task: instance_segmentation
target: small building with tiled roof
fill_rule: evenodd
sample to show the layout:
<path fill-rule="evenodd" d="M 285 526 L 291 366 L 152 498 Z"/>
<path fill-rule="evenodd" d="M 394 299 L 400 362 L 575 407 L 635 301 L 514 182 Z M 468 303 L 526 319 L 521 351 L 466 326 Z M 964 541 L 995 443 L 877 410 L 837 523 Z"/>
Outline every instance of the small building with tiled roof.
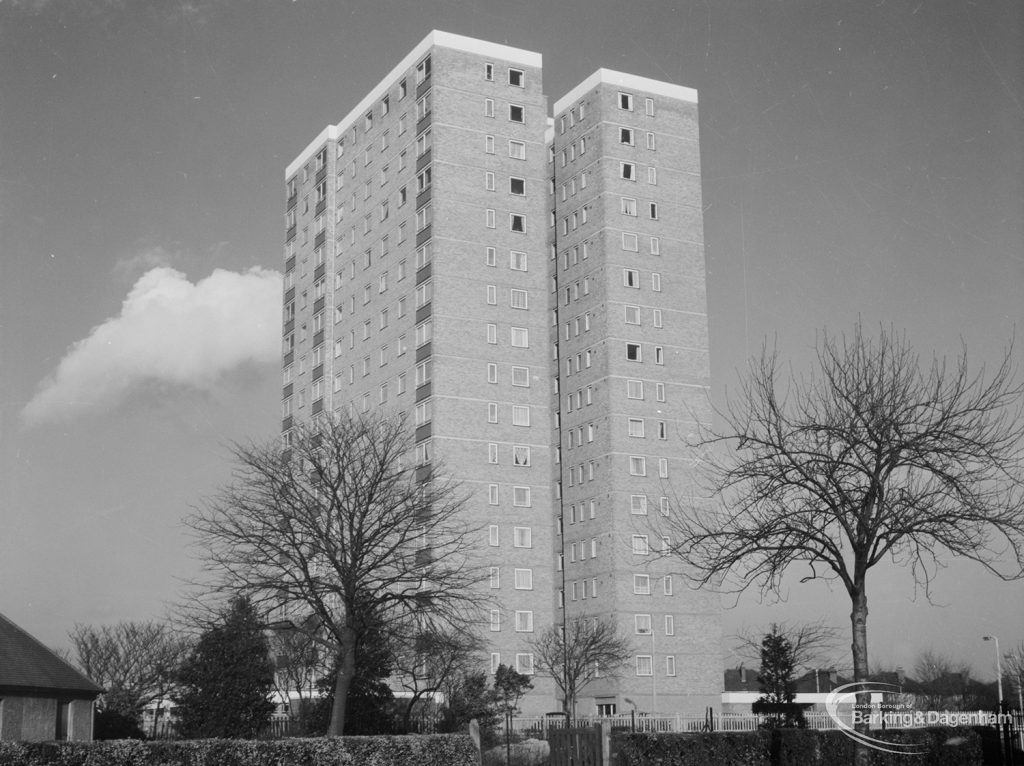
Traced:
<path fill-rule="evenodd" d="M 0 740 L 33 741 L 66 740 L 88 741 L 92 739 L 95 699 L 103 690 L 62 658 L 0 613 Z"/>
<path fill-rule="evenodd" d="M 763 695 L 758 679 L 758 670 L 746 668 L 742 665 L 738 668 L 725 669 L 722 699 L 722 713 L 750 714 L 754 702 Z M 807 710 L 823 710 L 828 694 L 841 685 L 849 683 L 849 680 L 841 677 L 832 669 L 812 670 L 795 679 L 795 703 L 806 706 Z"/>

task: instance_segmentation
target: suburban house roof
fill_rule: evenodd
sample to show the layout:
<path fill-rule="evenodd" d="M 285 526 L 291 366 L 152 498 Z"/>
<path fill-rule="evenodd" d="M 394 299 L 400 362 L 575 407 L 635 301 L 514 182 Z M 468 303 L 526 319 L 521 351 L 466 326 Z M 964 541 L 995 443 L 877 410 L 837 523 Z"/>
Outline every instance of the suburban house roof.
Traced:
<path fill-rule="evenodd" d="M 797 694 L 829 692 L 840 685 L 849 683 L 849 679 L 837 675 L 833 670 L 826 669 L 817 671 L 812 670 L 795 679 L 795 690 Z M 724 671 L 724 682 L 723 687 L 725 692 L 750 692 L 760 694 L 760 685 L 758 679 L 758 668 L 746 668 L 741 665 L 738 669 L 729 668 Z"/>
<path fill-rule="evenodd" d="M 28 633 L 0 613 L 0 692 L 22 692 L 26 693 L 65 692 L 79 698 L 94 698 L 104 690 Z"/>

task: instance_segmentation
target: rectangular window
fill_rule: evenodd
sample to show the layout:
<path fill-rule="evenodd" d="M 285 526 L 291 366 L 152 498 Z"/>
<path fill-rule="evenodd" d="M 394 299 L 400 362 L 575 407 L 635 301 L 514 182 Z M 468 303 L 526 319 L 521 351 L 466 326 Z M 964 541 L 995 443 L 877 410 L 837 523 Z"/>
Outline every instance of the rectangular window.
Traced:
<path fill-rule="evenodd" d="M 496 632 L 500 631 L 501 627 L 500 610 L 492 609 L 490 612 L 490 629 L 492 632 Z"/>
<path fill-rule="evenodd" d="M 486 285 L 486 301 L 488 305 L 497 305 L 497 300 L 496 291 L 497 289 L 495 285 Z"/>
<path fill-rule="evenodd" d="M 649 205 L 649 217 L 652 219 L 658 219 L 658 203 L 652 201 Z"/>
<path fill-rule="evenodd" d="M 515 628 L 516 632 L 533 632 L 533 611 L 515 611 Z"/>
<path fill-rule="evenodd" d="M 512 176 L 509 179 L 509 192 L 514 195 L 525 195 L 525 179 Z"/>
<path fill-rule="evenodd" d="M 509 219 L 511 231 L 520 233 L 525 232 L 525 214 L 511 213 Z"/>
<path fill-rule="evenodd" d="M 622 244 L 622 250 L 630 252 L 638 252 L 638 235 L 635 233 L 623 232 L 621 236 Z"/>
<path fill-rule="evenodd" d="M 660 292 L 662 288 L 661 281 L 661 277 L 660 273 L 652 273 L 651 276 L 652 290 L 656 292 Z"/>
<path fill-rule="evenodd" d="M 626 343 L 626 356 L 627 360 L 641 362 L 642 360 L 641 345 L 636 343 Z"/>
<path fill-rule="evenodd" d="M 640 307 L 633 305 L 627 305 L 624 307 L 625 319 L 625 324 L 640 325 Z"/>
<path fill-rule="evenodd" d="M 511 345 L 514 347 L 525 348 L 529 346 L 528 335 L 528 328 L 512 327 L 511 330 Z"/>
<path fill-rule="evenodd" d="M 618 105 L 620 109 L 632 111 L 633 107 L 633 98 L 632 94 L 622 92 L 618 92 Z"/>
<path fill-rule="evenodd" d="M 498 445 L 495 443 L 488 443 L 488 464 L 496 464 L 499 462 L 498 455 Z"/>
<path fill-rule="evenodd" d="M 646 148 L 649 150 L 655 150 L 655 134 L 651 132 L 646 132 Z"/>
<path fill-rule="evenodd" d="M 653 309 L 652 312 L 653 323 L 654 327 L 659 328 L 663 328 L 663 315 L 661 309 Z"/>
<path fill-rule="evenodd" d="M 651 635 L 652 631 L 650 614 L 634 614 L 635 628 L 635 633 L 639 635 Z"/>
<path fill-rule="evenodd" d="M 416 326 L 415 331 L 415 344 L 417 348 L 431 341 L 432 337 L 432 320 L 428 320 Z"/>
<path fill-rule="evenodd" d="M 496 363 L 488 363 L 487 368 L 487 383 L 497 383 L 498 373 L 498 368 Z"/>
<path fill-rule="evenodd" d="M 534 675 L 534 655 L 531 653 L 516 653 L 516 672 L 526 675 Z"/>
<path fill-rule="evenodd" d="M 648 183 L 652 185 L 657 185 L 657 169 L 654 167 L 648 167 L 647 176 L 648 174 Z"/>
<path fill-rule="evenodd" d="M 488 412 L 488 423 L 498 423 L 498 404 L 493 402 L 487 404 Z"/>
<path fill-rule="evenodd" d="M 667 575 L 663 577 L 663 594 L 669 596 L 673 594 L 673 579 L 671 575 Z"/>
<path fill-rule="evenodd" d="M 526 156 L 526 147 L 525 143 L 521 141 L 509 140 L 508 145 L 509 157 L 516 159 L 525 160 Z"/>
<path fill-rule="evenodd" d="M 533 590 L 532 569 L 517 569 L 514 570 L 515 584 L 515 589 L 520 590 Z"/>
<path fill-rule="evenodd" d="M 523 71 L 517 69 L 509 68 L 508 73 L 508 84 L 517 87 L 524 87 L 525 81 L 525 76 Z"/>
<path fill-rule="evenodd" d="M 653 675 L 653 659 L 651 655 L 636 655 L 636 676 L 646 676 L 648 677 Z"/>
<path fill-rule="evenodd" d="M 645 98 L 645 112 L 647 116 L 654 116 L 655 113 L 654 108 L 654 98 Z"/>
<path fill-rule="evenodd" d="M 636 207 L 636 200 L 632 198 L 620 197 L 621 211 L 624 215 L 637 216 Z"/>
<path fill-rule="evenodd" d="M 636 167 L 634 163 L 626 162 L 620 162 L 620 176 L 622 179 L 634 181 L 636 180 Z"/>
<path fill-rule="evenodd" d="M 497 344 L 497 324 L 486 324 L 487 342 L 490 344 Z"/>
<path fill-rule="evenodd" d="M 514 547 L 525 548 L 532 548 L 532 531 L 531 527 L 514 527 Z"/>
<path fill-rule="evenodd" d="M 658 464 L 659 466 L 659 478 L 667 478 L 669 473 L 668 468 L 668 460 L 665 458 L 659 458 Z"/>
<path fill-rule="evenodd" d="M 666 636 L 675 635 L 674 630 L 674 615 L 665 615 L 664 622 L 664 632 Z"/>
<path fill-rule="evenodd" d="M 636 555 L 645 555 L 649 554 L 649 543 L 647 535 L 632 535 L 632 553 Z"/>
<path fill-rule="evenodd" d="M 650 595 L 650 577 L 646 574 L 633 574 L 633 592 L 637 595 Z"/>
<path fill-rule="evenodd" d="M 530 383 L 528 367 L 514 366 L 512 368 L 512 386 L 529 387 Z M 496 377 L 496 364 L 495 366 L 495 379 Z"/>
<path fill-rule="evenodd" d="M 489 587 L 492 589 L 496 589 L 500 588 L 500 567 L 489 567 Z"/>
<path fill-rule="evenodd" d="M 639 288 L 639 272 L 634 269 L 623 269 L 623 285 L 630 288 Z"/>
<path fill-rule="evenodd" d="M 619 143 L 634 146 L 634 132 L 632 128 L 624 127 L 619 127 Z"/>
<path fill-rule="evenodd" d="M 432 375 L 432 361 L 428 359 L 417 364 L 415 371 L 415 384 L 417 387 L 430 382 Z"/>
<path fill-rule="evenodd" d="M 652 236 L 649 243 L 649 250 L 652 255 L 660 255 L 660 238 Z"/>
<path fill-rule="evenodd" d="M 488 191 L 495 191 L 495 174 L 489 171 L 485 173 L 485 189 Z"/>
<path fill-rule="evenodd" d="M 512 405 L 512 424 L 518 426 L 530 426 L 530 409 L 528 405 Z"/>
<path fill-rule="evenodd" d="M 527 254 L 524 252 L 514 251 L 510 251 L 510 269 L 518 271 L 527 271 Z"/>
<path fill-rule="evenodd" d="M 513 489 L 513 507 L 530 507 L 531 505 L 530 487 L 520 486 L 515 486 Z"/>
<path fill-rule="evenodd" d="M 494 65 L 491 63 L 485 63 L 484 70 L 484 74 L 485 80 L 489 81 L 493 81 L 494 77 Z"/>
<path fill-rule="evenodd" d="M 629 456 L 629 463 L 630 475 L 639 476 L 646 476 L 646 458 L 642 456 Z"/>
<path fill-rule="evenodd" d="M 667 655 L 665 659 L 665 672 L 666 676 L 672 677 L 676 676 L 676 669 L 675 656 L 671 655 Z"/>
<path fill-rule="evenodd" d="M 641 418 L 630 418 L 628 421 L 628 436 L 636 438 L 644 438 L 644 420 Z"/>
<path fill-rule="evenodd" d="M 630 500 L 630 511 L 632 515 L 647 515 L 647 495 L 631 495 Z"/>
<path fill-rule="evenodd" d="M 488 533 L 489 535 L 489 546 L 493 547 L 497 547 L 499 544 L 499 529 L 498 525 L 490 525 Z"/>
<path fill-rule="evenodd" d="M 627 398 L 632 399 L 644 399 L 643 381 L 630 379 L 627 382 Z"/>
<path fill-rule="evenodd" d="M 486 209 L 485 214 L 485 223 L 486 227 L 491 229 L 496 228 L 496 215 L 495 210 L 491 209 Z"/>
<path fill-rule="evenodd" d="M 498 505 L 498 484 L 490 484 L 488 488 L 488 505 Z"/>
<path fill-rule="evenodd" d="M 485 153 L 491 154 L 495 154 L 494 136 L 490 135 L 485 135 Z"/>
<path fill-rule="evenodd" d="M 513 122 L 522 123 L 525 121 L 525 108 L 521 105 L 509 104 L 508 109 L 509 120 Z"/>
<path fill-rule="evenodd" d="M 665 384 L 660 382 L 655 384 L 656 386 L 656 401 L 662 402 L 666 402 L 665 391 Z"/>
<path fill-rule="evenodd" d="M 512 308 L 519 309 L 528 309 L 528 293 L 526 290 L 516 289 L 510 289 L 510 304 Z"/>
<path fill-rule="evenodd" d="M 486 97 L 484 108 L 484 117 L 494 118 L 494 100 Z"/>

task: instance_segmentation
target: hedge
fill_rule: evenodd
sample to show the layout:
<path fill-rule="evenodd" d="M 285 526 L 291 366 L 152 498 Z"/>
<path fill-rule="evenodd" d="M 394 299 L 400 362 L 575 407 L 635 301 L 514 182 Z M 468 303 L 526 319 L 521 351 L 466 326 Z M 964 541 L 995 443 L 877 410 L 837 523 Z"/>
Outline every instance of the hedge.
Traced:
<path fill-rule="evenodd" d="M 853 763 L 854 743 L 844 732 L 801 729 L 781 729 L 736 733 L 725 732 L 698 734 L 670 733 L 626 733 L 613 735 L 612 747 L 616 766 L 832 766 Z M 972 729 L 933 728 L 872 732 L 870 736 L 892 743 L 912 743 L 924 745 L 925 752 L 919 755 L 893 754 L 871 749 L 871 766 L 979 766 L 983 763 L 980 737 Z"/>
<path fill-rule="evenodd" d="M 0 766 L 469 766 L 480 763 L 478 752 L 468 735 L 411 735 L 267 740 L 227 740 L 153 741 L 121 740 L 86 742 L 0 742 Z"/>

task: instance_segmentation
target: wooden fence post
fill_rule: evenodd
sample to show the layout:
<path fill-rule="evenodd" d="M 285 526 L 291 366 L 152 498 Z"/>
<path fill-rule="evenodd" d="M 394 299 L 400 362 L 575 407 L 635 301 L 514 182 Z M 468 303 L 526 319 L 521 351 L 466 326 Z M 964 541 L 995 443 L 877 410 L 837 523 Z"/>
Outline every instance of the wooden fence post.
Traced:
<path fill-rule="evenodd" d="M 603 766 L 611 766 L 611 721 L 602 721 L 600 725 L 602 762 Z"/>

